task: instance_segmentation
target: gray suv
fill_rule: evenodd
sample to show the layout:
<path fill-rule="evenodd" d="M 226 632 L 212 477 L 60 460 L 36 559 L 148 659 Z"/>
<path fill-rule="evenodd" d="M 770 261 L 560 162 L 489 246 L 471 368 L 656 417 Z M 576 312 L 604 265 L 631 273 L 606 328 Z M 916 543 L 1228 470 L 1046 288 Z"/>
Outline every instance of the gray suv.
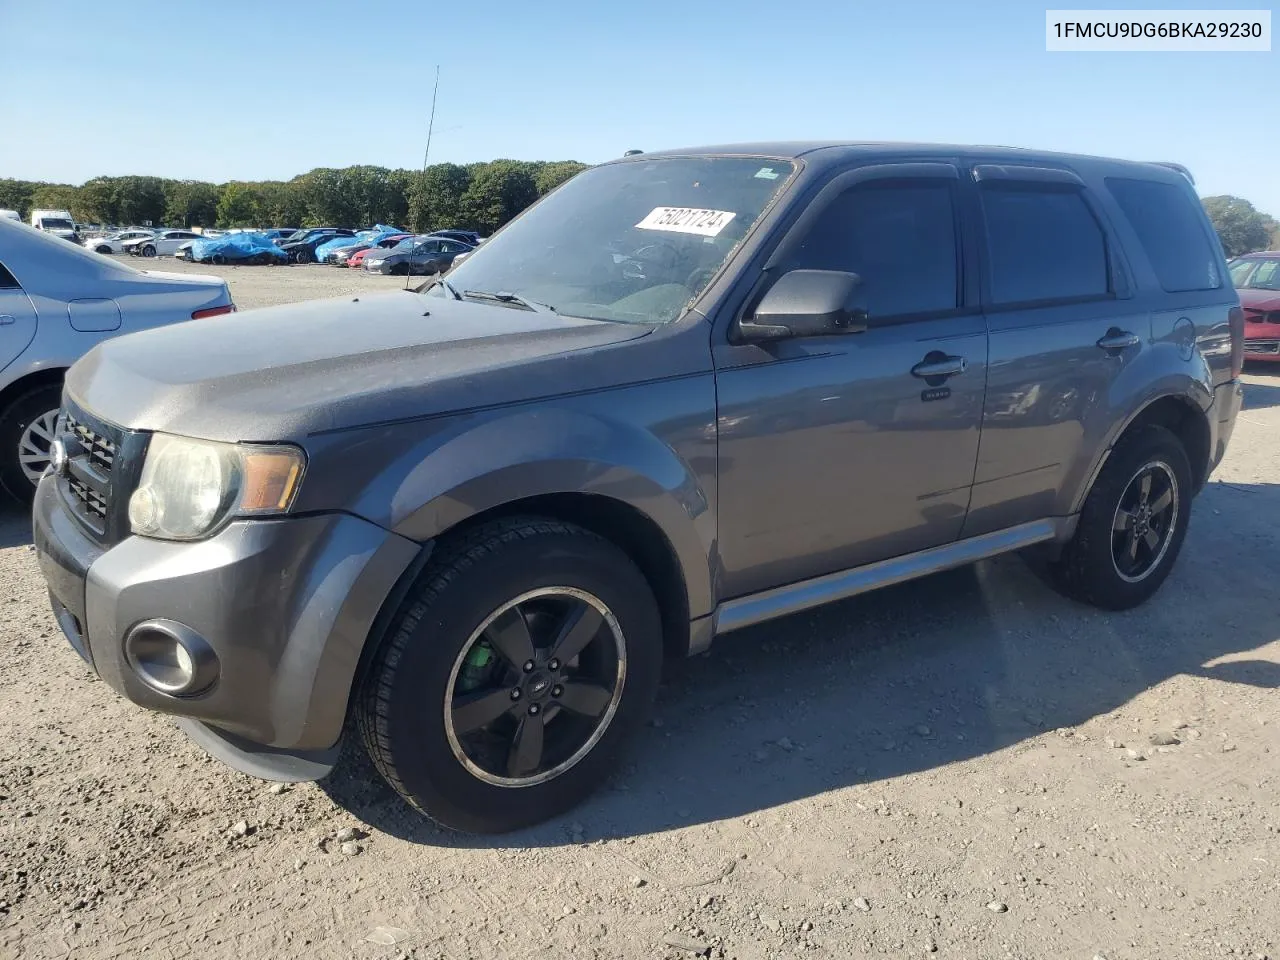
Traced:
<path fill-rule="evenodd" d="M 999 148 L 817 143 L 749 145 L 632 156 L 587 170 L 520 215 L 445 277 L 414 290 L 278 307 L 130 335 L 98 345 L 68 373 L 53 462 L 37 489 L 34 538 L 57 618 L 73 647 L 111 687 L 143 707 L 172 714 L 195 741 L 234 767 L 272 779 L 320 779 L 333 767 L 345 729 L 360 738 L 388 783 L 419 811 L 460 830 L 502 832 L 574 806 L 600 782 L 651 704 L 664 658 L 685 656 L 742 627 L 997 554 L 1038 547 L 1064 592 L 1105 609 L 1126 609 L 1149 599 L 1169 573 L 1185 537 L 1193 499 L 1225 452 L 1241 402 L 1242 317 L 1218 241 L 1182 168 Z"/>

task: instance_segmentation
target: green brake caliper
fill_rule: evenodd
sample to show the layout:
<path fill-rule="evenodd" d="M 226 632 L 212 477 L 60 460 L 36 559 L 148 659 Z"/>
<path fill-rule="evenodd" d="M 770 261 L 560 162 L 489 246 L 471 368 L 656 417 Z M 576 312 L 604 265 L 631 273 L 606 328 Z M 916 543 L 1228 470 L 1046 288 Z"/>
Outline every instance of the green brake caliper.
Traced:
<path fill-rule="evenodd" d="M 491 666 L 495 659 L 495 655 L 487 641 L 481 641 L 474 646 L 465 659 L 458 679 L 457 686 L 458 692 L 469 692 L 483 685 L 488 678 Z"/>

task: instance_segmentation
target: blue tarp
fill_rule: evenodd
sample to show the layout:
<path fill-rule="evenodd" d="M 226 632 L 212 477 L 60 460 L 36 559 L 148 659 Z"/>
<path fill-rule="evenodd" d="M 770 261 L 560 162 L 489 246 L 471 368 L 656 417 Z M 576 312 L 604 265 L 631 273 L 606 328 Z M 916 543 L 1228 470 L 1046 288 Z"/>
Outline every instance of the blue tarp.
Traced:
<path fill-rule="evenodd" d="M 191 257 L 193 261 L 207 262 L 216 258 L 230 262 L 256 258 L 264 262 L 269 259 L 287 263 L 288 257 L 268 236 L 259 233 L 243 232 L 230 234 L 212 239 L 200 239 L 193 242 L 191 249 Z"/>
<path fill-rule="evenodd" d="M 316 249 L 315 256 L 317 261 L 323 263 L 327 255 L 331 252 L 338 249 L 362 245 L 374 245 L 386 237 L 406 232 L 398 228 L 382 224 L 376 224 L 372 229 L 358 232 L 352 237 L 338 237 L 320 244 Z"/>

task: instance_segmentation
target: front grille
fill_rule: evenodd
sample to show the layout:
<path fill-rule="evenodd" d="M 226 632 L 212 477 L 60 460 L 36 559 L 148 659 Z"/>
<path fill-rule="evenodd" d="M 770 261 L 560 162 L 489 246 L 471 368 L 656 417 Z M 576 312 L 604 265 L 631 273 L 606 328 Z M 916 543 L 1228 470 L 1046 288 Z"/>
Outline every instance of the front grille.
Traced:
<path fill-rule="evenodd" d="M 67 506 L 84 527 L 102 542 L 113 543 L 123 538 L 127 530 L 127 518 L 123 515 L 128 498 L 136 481 L 145 447 L 145 435 L 125 431 L 69 404 L 63 413 L 59 434 L 67 454 L 66 463 L 60 473 L 59 481 Z"/>
<path fill-rule="evenodd" d="M 69 411 L 65 420 L 67 430 L 87 452 L 91 462 L 110 473 L 117 451 L 117 445 L 111 438 L 96 433 L 93 429 L 77 420 Z"/>
<path fill-rule="evenodd" d="M 1280 340 L 1247 339 L 1244 343 L 1244 352 L 1246 356 L 1255 355 L 1280 355 Z"/>

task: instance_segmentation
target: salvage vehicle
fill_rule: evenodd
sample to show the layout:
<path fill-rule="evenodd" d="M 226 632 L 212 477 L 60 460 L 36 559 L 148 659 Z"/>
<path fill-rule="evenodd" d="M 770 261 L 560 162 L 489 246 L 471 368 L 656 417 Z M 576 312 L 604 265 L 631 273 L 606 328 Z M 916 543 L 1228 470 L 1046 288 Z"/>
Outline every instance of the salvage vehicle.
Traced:
<path fill-rule="evenodd" d="M 1275 363 L 1280 362 L 1280 251 L 1267 251 L 1240 256 L 1229 262 L 1229 270 L 1241 301 L 1245 319 L 1244 352 L 1246 360 Z"/>
<path fill-rule="evenodd" d="M 25 503 L 33 497 L 36 484 L 50 463 L 65 371 L 84 353 L 107 338 L 160 325 L 231 312 L 235 309 L 226 283 L 220 277 L 142 271 L 9 220 L 0 220 L 0 489 Z"/>
<path fill-rule="evenodd" d="M 316 248 L 339 237 L 355 237 L 354 231 L 343 228 L 316 228 L 302 231 L 284 240 L 279 241 L 279 245 L 291 262 L 301 264 L 314 263 L 316 259 Z"/>
<path fill-rule="evenodd" d="M 371 273 L 401 275 L 434 275 L 448 271 L 457 257 L 471 252 L 474 248 L 457 241 L 431 236 L 418 239 L 413 245 L 399 245 L 388 251 L 366 257 L 363 262 L 365 271 Z"/>
<path fill-rule="evenodd" d="M 202 239 L 200 234 L 187 230 L 170 229 L 157 231 L 154 235 L 140 237 L 128 240 L 121 244 L 122 251 L 131 255 L 149 258 L 175 255 L 182 245 L 191 241 Z"/>
<path fill-rule="evenodd" d="M 1038 549 L 1051 580 L 1071 597 L 1113 611 L 1148 600 L 1171 573 L 1197 496 L 1227 448 L 1242 399 L 1243 318 L 1219 242 L 1182 167 L 1003 148 L 854 143 L 761 144 L 637 155 L 589 168 L 520 214 L 449 273 L 418 288 L 247 311 L 212 324 L 180 324 L 99 344 L 68 374 L 53 466 L 38 485 L 34 540 L 57 620 L 72 646 L 111 688 L 143 707 L 171 714 L 203 748 L 239 769 L 277 781 L 323 778 L 337 761 L 345 730 L 359 739 L 388 783 L 415 809 L 457 830 L 505 831 L 546 819 L 582 801 L 605 777 L 649 710 L 664 659 L 694 654 L 745 627 L 1001 553 Z"/>
<path fill-rule="evenodd" d="M 101 254 L 112 254 L 121 253 L 126 242 L 155 237 L 155 231 L 137 229 L 129 229 L 93 239 L 86 244 L 86 248 Z"/>

